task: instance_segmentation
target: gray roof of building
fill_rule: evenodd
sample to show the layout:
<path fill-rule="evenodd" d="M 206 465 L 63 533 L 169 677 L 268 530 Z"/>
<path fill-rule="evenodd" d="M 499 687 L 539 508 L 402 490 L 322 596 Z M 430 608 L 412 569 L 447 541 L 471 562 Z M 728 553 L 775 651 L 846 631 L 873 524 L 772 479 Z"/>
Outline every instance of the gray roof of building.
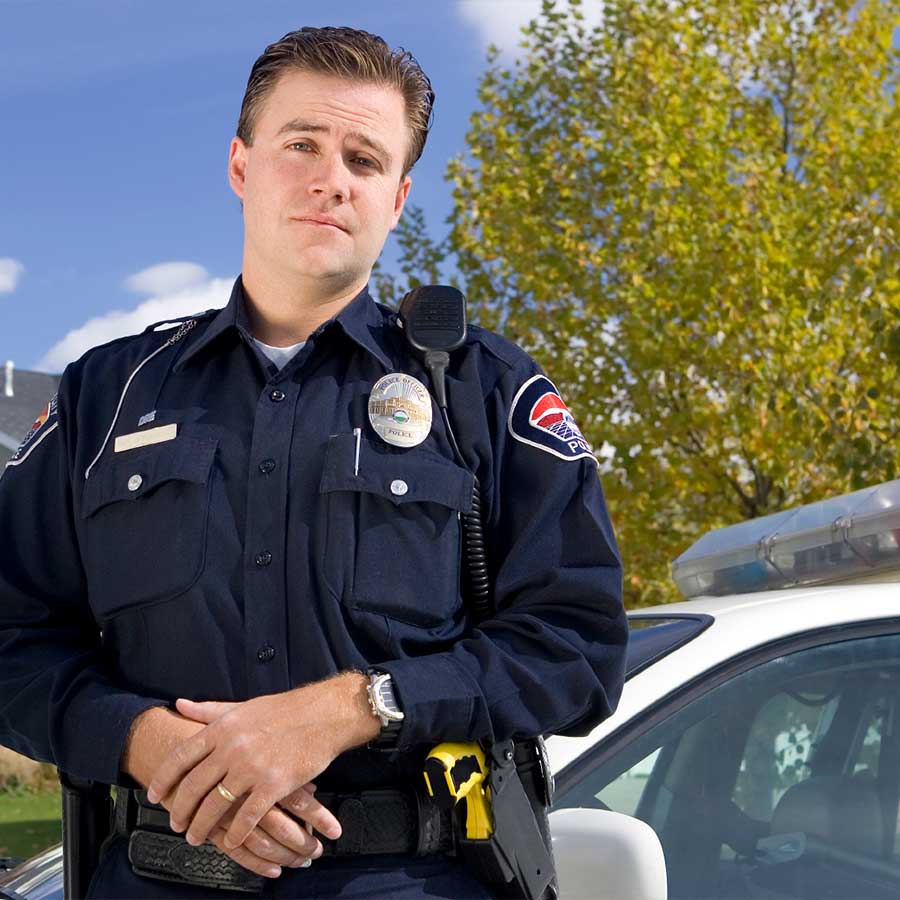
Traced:
<path fill-rule="evenodd" d="M 6 462 L 19 445 L 35 420 L 49 400 L 57 390 L 61 376 L 18 369 L 13 369 L 12 386 L 13 397 L 6 396 L 7 377 L 3 365 L 0 362 L 0 465 Z"/>

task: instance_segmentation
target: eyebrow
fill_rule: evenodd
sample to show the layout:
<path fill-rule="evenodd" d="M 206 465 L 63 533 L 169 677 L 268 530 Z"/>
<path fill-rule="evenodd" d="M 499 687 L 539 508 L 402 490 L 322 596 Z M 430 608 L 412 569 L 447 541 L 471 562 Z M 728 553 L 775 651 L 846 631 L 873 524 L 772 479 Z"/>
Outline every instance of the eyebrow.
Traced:
<path fill-rule="evenodd" d="M 330 126 L 308 122 L 298 119 L 286 122 L 279 130 L 276 136 L 280 136 L 284 134 L 301 132 L 314 133 L 331 133 Z M 393 159 L 389 150 L 380 142 L 359 131 L 348 133 L 348 137 L 373 150 L 382 157 L 387 167 L 390 168 Z"/>

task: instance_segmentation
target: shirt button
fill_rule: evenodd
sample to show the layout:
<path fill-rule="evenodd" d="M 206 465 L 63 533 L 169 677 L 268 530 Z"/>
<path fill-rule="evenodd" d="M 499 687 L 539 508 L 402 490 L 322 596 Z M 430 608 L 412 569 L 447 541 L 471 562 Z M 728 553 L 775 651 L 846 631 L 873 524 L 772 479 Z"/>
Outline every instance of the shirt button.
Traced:
<path fill-rule="evenodd" d="M 279 402 L 283 401 L 286 397 L 285 393 L 279 389 L 275 389 L 270 392 L 270 399 L 274 402 Z"/>
<path fill-rule="evenodd" d="M 258 469 L 264 474 L 268 474 L 272 472 L 276 467 L 276 462 L 272 459 L 265 459 L 259 463 Z"/>
<path fill-rule="evenodd" d="M 138 490 L 141 486 L 143 482 L 143 477 L 139 474 L 134 474 L 128 479 L 127 486 L 129 491 L 134 492 Z"/>
<path fill-rule="evenodd" d="M 267 551 L 263 551 L 256 555 L 255 560 L 256 565 L 260 567 L 264 567 L 269 565 L 273 559 L 271 552 Z"/>
<path fill-rule="evenodd" d="M 396 496 L 404 496 L 408 491 L 408 486 L 406 482 L 400 479 L 396 479 L 391 482 L 390 487 L 390 492 Z"/>
<path fill-rule="evenodd" d="M 260 662 L 269 662 L 276 656 L 276 649 L 269 645 L 265 645 L 258 650 L 257 657 Z"/>

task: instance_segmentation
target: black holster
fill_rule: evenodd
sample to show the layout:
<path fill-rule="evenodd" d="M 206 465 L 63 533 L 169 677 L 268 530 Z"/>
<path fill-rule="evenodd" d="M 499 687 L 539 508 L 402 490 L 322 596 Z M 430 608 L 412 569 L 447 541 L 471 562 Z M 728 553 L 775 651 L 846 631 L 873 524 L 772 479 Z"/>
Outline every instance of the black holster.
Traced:
<path fill-rule="evenodd" d="M 492 836 L 485 840 L 470 840 L 465 837 L 465 809 L 458 809 L 458 853 L 475 874 L 500 897 L 530 900 L 556 900 L 558 890 L 548 818 L 551 787 L 542 752 L 535 741 L 512 742 L 508 741 L 492 745 L 488 751 L 489 768 L 488 783 L 491 792 Z"/>
<path fill-rule="evenodd" d="M 70 776 L 60 771 L 59 775 L 62 791 L 63 865 L 65 900 L 83 900 L 98 864 L 102 845 L 113 830 L 113 806 L 108 785 Z"/>

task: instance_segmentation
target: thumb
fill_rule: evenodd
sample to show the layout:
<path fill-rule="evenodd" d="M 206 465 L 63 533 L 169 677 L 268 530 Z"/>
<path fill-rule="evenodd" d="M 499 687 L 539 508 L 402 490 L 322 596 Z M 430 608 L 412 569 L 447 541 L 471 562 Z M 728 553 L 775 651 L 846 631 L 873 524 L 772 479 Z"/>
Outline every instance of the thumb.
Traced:
<path fill-rule="evenodd" d="M 198 702 L 183 698 L 179 698 L 176 702 L 176 708 L 181 715 L 193 721 L 208 724 L 212 723 L 237 705 L 236 703 L 227 702 L 209 701 Z"/>

